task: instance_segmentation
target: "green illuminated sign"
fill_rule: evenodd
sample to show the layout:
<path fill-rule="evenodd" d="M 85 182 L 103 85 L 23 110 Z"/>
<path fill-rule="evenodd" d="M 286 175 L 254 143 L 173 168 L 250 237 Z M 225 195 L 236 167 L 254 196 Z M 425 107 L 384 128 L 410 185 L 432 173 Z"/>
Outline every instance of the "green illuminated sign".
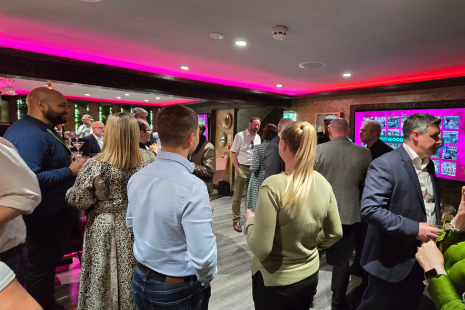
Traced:
<path fill-rule="evenodd" d="M 397 136 L 382 136 L 381 135 L 380 140 L 386 143 L 403 143 L 403 137 Z"/>
<path fill-rule="evenodd" d="M 283 114 L 283 118 L 290 118 L 294 121 L 297 121 L 297 116 L 296 112 L 292 111 L 284 111 Z"/>

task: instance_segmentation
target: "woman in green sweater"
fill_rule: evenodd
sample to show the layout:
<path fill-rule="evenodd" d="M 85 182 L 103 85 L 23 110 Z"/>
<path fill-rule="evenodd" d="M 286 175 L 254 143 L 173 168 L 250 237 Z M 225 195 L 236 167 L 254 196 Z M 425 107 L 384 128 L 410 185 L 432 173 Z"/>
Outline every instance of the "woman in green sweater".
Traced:
<path fill-rule="evenodd" d="M 462 199 L 457 214 L 450 225 L 446 225 L 444 240 L 440 243 L 439 249 L 433 241 L 424 244 L 418 250 L 416 257 L 425 272 L 425 284 L 428 285 L 428 291 L 436 305 L 437 309 L 446 310 L 461 310 L 465 309 L 465 187 L 462 187 Z"/>
<path fill-rule="evenodd" d="M 284 129 L 279 146 L 279 153 L 285 164 L 285 172 L 267 178 L 260 188 L 256 209 L 256 215 L 250 210 L 246 211 L 247 224 L 246 229 L 248 244 L 254 255 L 251 269 L 252 273 L 254 305 L 256 310 L 267 309 L 309 309 L 316 291 L 318 280 L 319 259 L 318 250 L 328 248 L 342 237 L 342 229 L 336 200 L 330 185 L 323 176 L 314 170 L 316 139 L 316 132 L 313 126 L 306 122 L 293 122 Z"/>

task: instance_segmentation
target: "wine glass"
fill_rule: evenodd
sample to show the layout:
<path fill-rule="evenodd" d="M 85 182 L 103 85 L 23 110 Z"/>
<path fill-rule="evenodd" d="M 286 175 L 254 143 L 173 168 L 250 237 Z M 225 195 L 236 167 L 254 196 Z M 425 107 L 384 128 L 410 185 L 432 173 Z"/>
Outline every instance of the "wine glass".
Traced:
<path fill-rule="evenodd" d="M 68 140 L 66 140 L 69 147 L 71 148 L 72 146 L 72 139 L 74 136 L 74 132 L 71 132 L 67 131 L 66 133 L 65 131 L 65 135 L 67 139 Z"/>
<path fill-rule="evenodd" d="M 77 152 L 79 152 L 79 150 L 83 144 L 83 142 L 79 142 L 77 139 L 77 141 L 73 141 L 72 143 L 75 148 L 76 148 Z"/>

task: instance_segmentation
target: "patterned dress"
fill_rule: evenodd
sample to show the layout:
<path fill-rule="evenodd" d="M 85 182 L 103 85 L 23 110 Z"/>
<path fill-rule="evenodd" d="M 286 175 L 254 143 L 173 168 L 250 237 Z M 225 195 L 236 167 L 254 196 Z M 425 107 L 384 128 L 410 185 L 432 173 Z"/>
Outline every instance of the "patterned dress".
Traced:
<path fill-rule="evenodd" d="M 252 162 L 250 169 L 252 173 L 249 183 L 246 202 L 246 208 L 251 210 L 255 212 L 256 204 L 258 198 L 259 190 L 261 185 L 265 179 L 265 168 L 264 164 L 265 152 L 266 147 L 270 140 L 267 140 L 254 147 Z"/>
<path fill-rule="evenodd" d="M 91 209 L 88 215 L 85 230 L 78 304 L 78 309 L 120 309 L 125 310 L 136 309 L 133 302 L 131 286 L 132 276 L 136 261 L 133 254 L 133 247 L 134 239 L 132 231 L 127 229 L 125 221 L 128 202 L 127 193 L 127 184 L 131 176 L 145 166 L 155 161 L 155 155 L 151 152 L 142 152 L 143 162 L 140 166 L 128 170 L 116 168 L 107 163 L 102 163 L 90 158 L 78 174 L 75 184 L 67 193 L 66 198 L 68 204 L 79 209 Z"/>

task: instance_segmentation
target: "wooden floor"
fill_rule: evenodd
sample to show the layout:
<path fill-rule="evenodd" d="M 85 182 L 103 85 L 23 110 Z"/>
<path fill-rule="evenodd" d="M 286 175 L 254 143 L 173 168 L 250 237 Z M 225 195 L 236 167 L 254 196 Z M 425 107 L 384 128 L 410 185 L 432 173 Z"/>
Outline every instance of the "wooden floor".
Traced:
<path fill-rule="evenodd" d="M 212 283 L 212 294 L 209 305 L 210 310 L 221 310 L 236 309 L 241 310 L 254 309 L 252 297 L 250 265 L 252 258 L 252 254 L 247 245 L 245 235 L 234 231 L 232 227 L 232 218 L 231 209 L 232 197 L 223 197 L 210 201 L 214 211 L 214 222 L 213 231 L 217 238 L 218 256 L 218 273 Z M 79 262 L 76 257 L 69 270 L 57 274 L 56 298 L 60 304 L 76 306 L 79 288 L 79 279 L 80 267 Z M 326 263 L 324 254 L 320 265 L 318 291 L 314 299 L 314 305 L 312 309 L 325 310 L 331 310 L 331 290 L 330 290 L 332 267 Z M 418 310 L 434 310 L 435 307 L 426 292 Z M 349 297 L 353 289 L 360 284 L 361 279 L 357 277 L 351 277 L 348 290 Z M 246 214 L 243 202 L 242 207 L 242 214 Z"/>

